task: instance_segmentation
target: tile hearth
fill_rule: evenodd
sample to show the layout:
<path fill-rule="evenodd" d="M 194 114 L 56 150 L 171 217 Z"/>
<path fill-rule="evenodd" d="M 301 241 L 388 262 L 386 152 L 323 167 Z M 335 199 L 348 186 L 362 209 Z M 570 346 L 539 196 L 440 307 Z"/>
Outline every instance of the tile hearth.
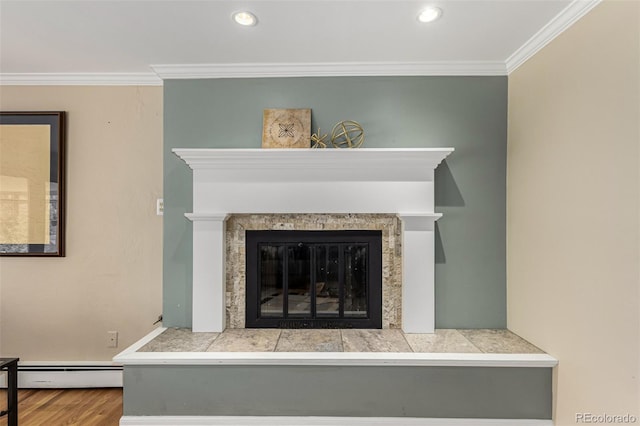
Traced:
<path fill-rule="evenodd" d="M 139 349 L 136 352 L 376 352 L 439 353 L 481 353 L 504 354 L 544 354 L 541 350 L 508 330 L 496 329 L 439 329 L 433 334 L 406 334 L 397 329 L 351 329 L 335 330 L 320 329 L 316 330 L 284 329 L 228 329 L 220 333 L 193 333 L 190 329 L 178 328 L 169 328 Z"/>
<path fill-rule="evenodd" d="M 458 419 L 466 413 L 473 413 L 471 424 L 550 424 L 552 422 L 527 419 L 552 419 L 553 369 L 559 361 L 507 330 L 469 330 L 441 329 L 432 334 L 406 334 L 397 329 L 227 329 L 220 333 L 193 332 L 189 329 L 160 327 L 152 331 L 115 357 L 114 361 L 123 365 L 125 388 L 125 416 L 144 419 L 140 424 L 179 424 L 173 419 L 188 417 L 207 424 L 301 425 L 306 424 L 372 424 L 371 418 L 382 418 L 382 424 L 461 424 Z M 151 419 L 146 416 L 158 416 L 162 421 Z"/>

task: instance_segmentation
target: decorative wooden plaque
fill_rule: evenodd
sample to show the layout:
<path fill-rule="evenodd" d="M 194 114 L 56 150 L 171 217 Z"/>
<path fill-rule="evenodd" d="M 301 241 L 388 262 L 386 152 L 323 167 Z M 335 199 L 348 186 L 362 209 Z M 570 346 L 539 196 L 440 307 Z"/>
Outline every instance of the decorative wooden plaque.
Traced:
<path fill-rule="evenodd" d="M 311 109 L 265 109 L 263 117 L 263 125 L 262 148 L 310 148 L 311 123 Z"/>

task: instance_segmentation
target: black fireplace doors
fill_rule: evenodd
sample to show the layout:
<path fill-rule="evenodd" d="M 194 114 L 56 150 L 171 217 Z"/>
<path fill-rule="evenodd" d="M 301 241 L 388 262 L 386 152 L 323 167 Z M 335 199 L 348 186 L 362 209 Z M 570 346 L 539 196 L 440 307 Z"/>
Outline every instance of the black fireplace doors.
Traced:
<path fill-rule="evenodd" d="M 381 328 L 382 306 L 382 244 L 381 231 L 346 230 L 342 231 L 246 231 L 246 328 Z"/>

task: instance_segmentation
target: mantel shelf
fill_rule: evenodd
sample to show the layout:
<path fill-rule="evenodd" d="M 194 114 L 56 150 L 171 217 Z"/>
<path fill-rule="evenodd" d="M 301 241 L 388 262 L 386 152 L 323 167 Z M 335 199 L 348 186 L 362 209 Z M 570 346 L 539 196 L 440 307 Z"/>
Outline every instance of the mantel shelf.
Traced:
<path fill-rule="evenodd" d="M 315 180 L 334 181 L 346 180 L 355 181 L 433 181 L 433 171 L 455 148 L 400 148 L 396 149 L 378 148 L 364 148 L 362 149 L 173 149 L 174 153 L 188 164 L 191 169 L 213 171 L 221 180 L 232 179 L 236 181 L 293 180 L 304 182 Z"/>

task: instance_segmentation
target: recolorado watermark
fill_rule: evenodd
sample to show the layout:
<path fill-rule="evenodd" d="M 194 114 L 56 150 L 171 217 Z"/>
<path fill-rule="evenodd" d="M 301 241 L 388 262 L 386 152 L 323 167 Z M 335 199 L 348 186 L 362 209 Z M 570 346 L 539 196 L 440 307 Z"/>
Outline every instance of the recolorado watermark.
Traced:
<path fill-rule="evenodd" d="M 576 413 L 576 423 L 593 424 L 633 424 L 638 422 L 638 417 L 634 415 L 628 414 L 605 414 L 607 413 L 597 414 L 585 412 L 583 413 Z"/>

